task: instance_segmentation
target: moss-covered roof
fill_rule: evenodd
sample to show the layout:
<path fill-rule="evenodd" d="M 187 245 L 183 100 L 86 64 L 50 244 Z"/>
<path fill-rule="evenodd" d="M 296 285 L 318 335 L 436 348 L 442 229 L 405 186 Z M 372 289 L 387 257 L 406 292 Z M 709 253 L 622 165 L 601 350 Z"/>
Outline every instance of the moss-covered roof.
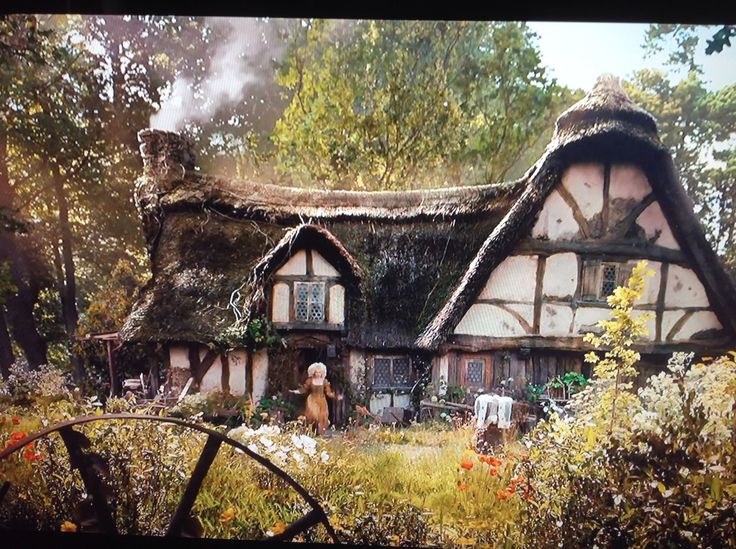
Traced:
<path fill-rule="evenodd" d="M 255 267 L 274 252 L 287 233 L 306 221 L 325 230 L 341 245 L 360 270 L 360 292 L 349 301 L 347 341 L 351 344 L 372 347 L 413 347 L 417 335 L 440 308 L 489 233 L 515 201 L 525 182 L 404 193 L 330 192 L 287 188 L 214 178 L 189 172 L 166 192 L 156 192 L 150 175 L 139 180 L 139 199 L 151 253 L 153 276 L 120 333 L 126 341 L 183 341 L 212 342 L 236 317 L 230 307 L 238 289 L 238 304 L 245 304 L 259 282 Z"/>

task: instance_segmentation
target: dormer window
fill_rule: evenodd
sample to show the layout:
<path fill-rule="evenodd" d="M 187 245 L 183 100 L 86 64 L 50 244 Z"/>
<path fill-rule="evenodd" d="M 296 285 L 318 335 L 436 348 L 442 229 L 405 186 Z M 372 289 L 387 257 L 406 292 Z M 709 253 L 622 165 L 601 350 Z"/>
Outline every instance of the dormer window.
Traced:
<path fill-rule="evenodd" d="M 341 282 L 340 273 L 315 249 L 303 249 L 295 252 L 284 265 L 273 274 L 273 287 L 271 301 L 271 317 L 274 324 L 294 328 L 341 328 L 344 323 L 345 289 Z"/>

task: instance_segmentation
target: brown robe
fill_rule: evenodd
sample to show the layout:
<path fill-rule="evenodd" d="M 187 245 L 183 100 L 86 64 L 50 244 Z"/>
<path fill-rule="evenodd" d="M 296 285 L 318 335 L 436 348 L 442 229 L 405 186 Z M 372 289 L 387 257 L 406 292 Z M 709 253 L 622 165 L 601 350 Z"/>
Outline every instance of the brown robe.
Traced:
<path fill-rule="evenodd" d="M 314 426 L 318 434 L 323 433 L 327 428 L 329 424 L 329 418 L 327 402 L 325 397 L 334 398 L 334 394 L 328 381 L 325 378 L 322 385 L 314 385 L 310 376 L 303 386 L 298 390 L 300 394 L 307 394 L 304 415 L 305 415 L 307 424 Z"/>

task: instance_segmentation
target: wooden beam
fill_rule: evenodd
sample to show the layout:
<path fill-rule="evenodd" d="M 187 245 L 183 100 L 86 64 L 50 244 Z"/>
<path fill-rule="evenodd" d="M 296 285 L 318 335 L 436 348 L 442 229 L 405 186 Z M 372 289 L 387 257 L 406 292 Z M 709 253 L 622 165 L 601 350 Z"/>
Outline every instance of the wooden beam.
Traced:
<path fill-rule="evenodd" d="M 604 166 L 603 195 L 603 201 L 600 226 L 597 236 L 601 237 L 608 233 L 608 229 L 610 214 L 610 186 L 611 164 L 607 162 Z"/>
<path fill-rule="evenodd" d="M 535 334 L 540 334 L 540 325 L 543 290 L 543 283 L 546 264 L 546 256 L 539 255 L 538 258 L 535 282 L 535 292 L 533 320 L 533 326 L 531 331 Z"/>
<path fill-rule="evenodd" d="M 454 350 L 466 352 L 484 352 L 496 350 L 513 350 L 523 348 L 587 352 L 595 349 L 590 345 L 584 342 L 582 337 L 543 337 L 539 336 L 521 337 L 490 337 L 459 335 L 453 335 L 447 343 L 448 350 Z M 727 352 L 733 348 L 733 340 L 726 337 L 713 338 L 715 339 L 678 342 L 659 343 L 655 342 L 642 342 L 634 345 L 633 349 L 643 354 L 671 354 L 675 352 L 685 352 L 706 353 L 710 355 Z"/>
<path fill-rule="evenodd" d="M 678 250 L 674 250 L 648 243 L 625 241 L 584 240 L 572 241 L 551 241 L 528 239 L 518 243 L 515 253 L 527 255 L 541 255 L 548 256 L 553 254 L 571 252 L 589 256 L 601 256 L 611 259 L 630 259 L 635 258 L 650 259 L 656 261 L 674 263 L 688 266 L 684 254 Z"/>
<path fill-rule="evenodd" d="M 498 303 L 494 305 L 508 313 L 517 320 L 522 327 L 527 333 L 532 334 L 532 328 L 529 324 L 518 312 L 511 309 L 506 304 L 502 303 Z"/>
<path fill-rule="evenodd" d="M 610 238 L 614 239 L 619 238 L 623 238 L 644 210 L 652 204 L 655 200 L 654 193 L 650 193 L 639 203 L 622 219 L 616 225 L 610 232 Z"/>
<path fill-rule="evenodd" d="M 668 333 L 666 337 L 666 341 L 671 342 L 674 338 L 685 324 L 694 314 L 692 311 L 686 311 L 674 324 Z"/>
<path fill-rule="evenodd" d="M 580 208 L 575 199 L 564 186 L 560 183 L 555 189 L 560 195 L 565 202 L 571 209 L 574 218 L 577 223 L 584 238 L 588 239 L 593 236 L 586 218 Z"/>
<path fill-rule="evenodd" d="M 230 379 L 229 358 L 227 352 L 224 352 L 220 355 L 221 359 L 221 388 L 224 393 L 229 394 L 230 390 L 229 377 Z"/>
<path fill-rule="evenodd" d="M 655 332 L 655 341 L 662 341 L 662 329 L 663 315 L 665 308 L 665 300 L 667 283 L 669 268 L 669 263 L 661 263 L 660 280 L 660 286 L 656 303 Z"/>

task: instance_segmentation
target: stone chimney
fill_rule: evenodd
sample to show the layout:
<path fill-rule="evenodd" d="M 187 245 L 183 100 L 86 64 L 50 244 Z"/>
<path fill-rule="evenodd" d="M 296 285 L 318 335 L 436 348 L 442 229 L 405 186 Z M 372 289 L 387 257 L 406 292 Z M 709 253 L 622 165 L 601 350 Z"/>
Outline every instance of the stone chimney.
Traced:
<path fill-rule="evenodd" d="M 196 161 L 193 144 L 190 138 L 177 133 L 152 129 L 145 129 L 138 132 L 138 138 L 140 145 L 140 151 L 143 162 L 143 168 L 145 176 L 155 179 L 160 190 L 170 190 L 174 181 L 180 180 L 184 177 L 187 170 L 194 170 Z"/>

